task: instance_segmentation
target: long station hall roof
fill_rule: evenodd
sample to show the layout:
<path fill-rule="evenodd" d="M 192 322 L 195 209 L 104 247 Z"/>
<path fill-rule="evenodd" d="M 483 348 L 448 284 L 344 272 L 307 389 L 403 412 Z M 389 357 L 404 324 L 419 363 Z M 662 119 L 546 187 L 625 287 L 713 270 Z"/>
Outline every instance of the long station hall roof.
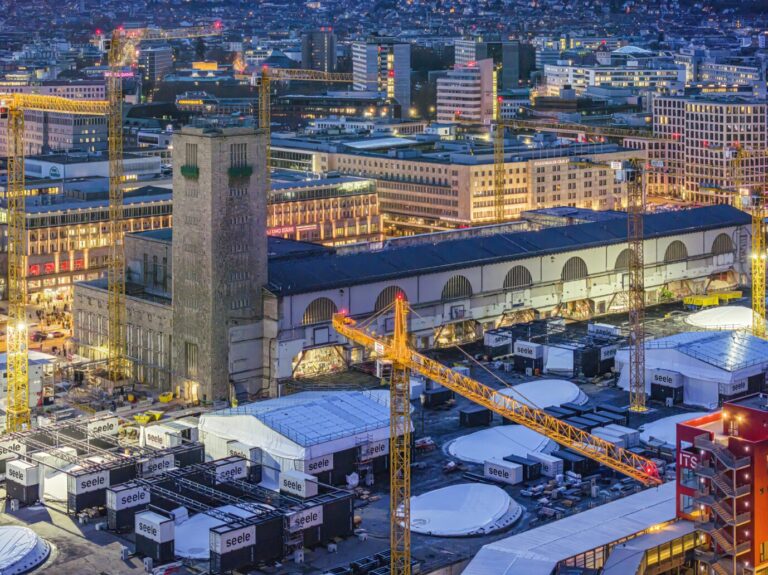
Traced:
<path fill-rule="evenodd" d="M 457 239 L 438 242 L 384 248 L 380 250 L 342 254 L 332 248 L 290 252 L 270 257 L 269 266 L 269 289 L 279 295 L 290 295 L 396 279 L 421 274 L 433 273 L 482 264 L 488 264 L 627 242 L 627 225 L 625 217 L 611 220 L 536 230 Z M 692 209 L 644 215 L 644 232 L 646 239 L 664 237 L 750 223 L 750 216 L 733 207 L 722 204 Z"/>

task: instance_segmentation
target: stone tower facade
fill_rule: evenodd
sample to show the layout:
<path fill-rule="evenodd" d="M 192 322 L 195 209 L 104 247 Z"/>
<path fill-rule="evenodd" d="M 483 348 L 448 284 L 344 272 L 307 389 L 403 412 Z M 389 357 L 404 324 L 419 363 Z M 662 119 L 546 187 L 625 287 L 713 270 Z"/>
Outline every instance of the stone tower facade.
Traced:
<path fill-rule="evenodd" d="M 263 288 L 267 280 L 267 259 L 265 165 L 265 135 L 252 126 L 227 125 L 226 120 L 221 123 L 205 122 L 184 128 L 174 136 L 173 263 L 173 385 L 186 399 L 208 401 L 259 394 L 265 385 L 264 364 Z"/>

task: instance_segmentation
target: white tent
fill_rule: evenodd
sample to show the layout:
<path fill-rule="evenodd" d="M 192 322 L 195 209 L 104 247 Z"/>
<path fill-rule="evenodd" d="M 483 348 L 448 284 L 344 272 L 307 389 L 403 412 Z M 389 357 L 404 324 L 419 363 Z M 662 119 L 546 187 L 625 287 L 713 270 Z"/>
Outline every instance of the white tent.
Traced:
<path fill-rule="evenodd" d="M 646 394 L 651 392 L 651 378 L 647 373 L 656 370 L 678 373 L 683 381 L 683 403 L 712 409 L 718 406 L 720 394 L 729 395 L 746 389 L 747 378 L 764 372 L 768 366 L 768 342 L 743 332 L 721 331 L 717 332 L 686 332 L 646 342 L 645 362 L 646 366 Z M 620 374 L 618 386 L 626 390 L 629 386 L 629 373 L 628 369 L 629 355 L 628 348 L 621 348 L 616 354 L 616 367 Z"/>
<path fill-rule="evenodd" d="M 201 441 L 236 440 L 248 446 L 262 449 L 265 465 L 279 469 L 296 469 L 295 461 L 305 461 L 360 445 L 389 438 L 389 411 L 388 394 L 384 393 L 361 391 L 345 392 L 304 392 L 276 399 L 258 402 L 201 415 L 199 426 Z"/>

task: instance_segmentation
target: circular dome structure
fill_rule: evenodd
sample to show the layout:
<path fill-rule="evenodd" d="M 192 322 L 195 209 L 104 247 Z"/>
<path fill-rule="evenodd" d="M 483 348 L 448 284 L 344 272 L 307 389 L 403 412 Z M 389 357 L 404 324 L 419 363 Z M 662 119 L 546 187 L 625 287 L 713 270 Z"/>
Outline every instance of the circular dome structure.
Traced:
<path fill-rule="evenodd" d="M 569 402 L 581 405 L 588 402 L 588 397 L 577 385 L 567 380 L 555 379 L 542 379 L 524 383 L 508 388 L 498 390 L 500 394 L 513 398 L 532 407 L 537 407 L 542 409 L 553 406 L 557 406 Z"/>
<path fill-rule="evenodd" d="M 205 513 L 199 513 L 176 525 L 175 530 L 175 555 L 190 559 L 207 560 L 210 558 L 210 552 L 209 533 L 210 529 L 225 524 L 223 520 Z M 244 518 L 253 517 L 254 513 L 233 505 L 226 505 L 215 510 Z"/>
<path fill-rule="evenodd" d="M 707 415 L 707 412 L 690 412 L 667 417 L 645 424 L 640 427 L 641 432 L 640 437 L 642 441 L 649 441 L 651 438 L 663 441 L 669 444 L 676 444 L 676 425 L 682 422 L 695 419 Z"/>
<path fill-rule="evenodd" d="M 4 575 L 13 575 L 25 573 L 37 567 L 47 559 L 50 553 L 50 545 L 29 528 L 18 526 L 1 526 L 0 531 L 0 572 Z"/>
<path fill-rule="evenodd" d="M 544 436 L 521 425 L 505 425 L 485 429 L 453 440 L 447 446 L 447 450 L 450 455 L 464 461 L 481 464 L 488 460 L 495 459 L 502 459 L 508 455 L 525 456 L 532 452 L 542 452 L 549 453 L 555 449 L 556 444 Z"/>
<path fill-rule="evenodd" d="M 422 534 L 447 537 L 454 537 L 489 534 L 507 528 L 521 517 L 522 507 L 502 489 L 496 486 L 476 483 L 454 485 L 439 489 L 411 498 L 411 530 Z"/>
<path fill-rule="evenodd" d="M 723 330 L 750 329 L 752 326 L 752 309 L 742 306 L 723 306 L 703 310 L 686 317 L 685 321 L 689 324 L 698 328 L 716 330 Z"/>

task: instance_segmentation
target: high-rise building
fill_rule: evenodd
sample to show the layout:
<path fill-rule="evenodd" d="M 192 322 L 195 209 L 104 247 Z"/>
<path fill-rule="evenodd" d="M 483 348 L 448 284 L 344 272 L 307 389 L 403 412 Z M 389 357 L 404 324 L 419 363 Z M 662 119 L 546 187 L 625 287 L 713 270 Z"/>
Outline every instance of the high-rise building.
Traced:
<path fill-rule="evenodd" d="M 392 39 L 377 38 L 364 42 L 357 42 L 352 45 L 353 73 L 353 90 L 383 93 L 389 98 L 395 100 L 399 103 L 402 115 L 407 115 L 410 108 L 411 98 L 411 49 L 410 44 L 398 42 Z"/>
<path fill-rule="evenodd" d="M 753 190 L 762 185 L 768 165 L 768 156 L 763 151 L 768 149 L 768 105 L 765 101 L 735 96 L 701 96 L 692 97 L 660 96 L 653 99 L 653 134 L 664 139 L 657 141 L 639 138 L 626 140 L 628 146 L 648 149 L 649 161 L 658 160 L 664 163 L 664 169 L 649 175 L 649 192 L 664 195 L 677 195 L 691 201 L 702 203 L 733 203 L 733 195 L 741 189 Z M 739 169 L 734 162 L 737 148 L 761 152 L 752 155 Z"/>
<path fill-rule="evenodd" d="M 502 90 L 511 90 L 527 84 L 535 64 L 535 55 L 533 46 L 516 40 L 512 41 L 484 41 L 478 38 L 455 40 L 455 66 L 464 66 L 485 59 L 492 59 L 498 71 L 497 78 L 497 89 Z"/>
<path fill-rule="evenodd" d="M 139 51 L 138 62 L 138 66 L 141 72 L 143 82 L 148 86 L 152 88 L 156 86 L 164 77 L 172 72 L 173 68 L 173 51 L 171 47 L 167 45 L 147 45 L 141 47 Z"/>
<path fill-rule="evenodd" d="M 680 518 L 695 521 L 697 530 L 706 535 L 708 550 L 697 550 L 696 557 L 702 564 L 710 567 L 707 572 L 721 575 L 762 574 L 768 570 L 768 508 L 764 500 L 768 484 L 765 468 L 768 455 L 768 396 L 762 393 L 723 403 L 722 410 L 677 425 L 677 514 Z M 739 346 L 743 361 L 751 361 L 752 353 L 749 348 Z M 752 347 L 756 358 L 764 357 L 765 352 L 757 344 Z M 758 373 L 753 377 L 762 379 L 759 388 L 765 384 L 765 373 Z"/>
<path fill-rule="evenodd" d="M 335 71 L 337 58 L 336 49 L 336 37 L 331 27 L 323 27 L 318 30 L 305 33 L 302 37 L 302 68 L 330 72 Z"/>
<path fill-rule="evenodd" d="M 439 122 L 468 122 L 482 124 L 490 124 L 494 117 L 496 88 L 494 64 L 492 58 L 478 61 L 472 61 L 464 65 L 456 65 L 455 69 L 448 72 L 446 76 L 437 80 L 437 118 Z"/>
<path fill-rule="evenodd" d="M 262 290 L 267 278 L 266 194 L 263 165 L 265 156 L 265 137 L 253 127 L 227 127 L 211 124 L 203 127 L 186 127 L 174 136 L 174 165 L 179 167 L 174 173 L 174 223 L 172 249 L 174 266 L 173 285 L 173 385 L 187 398 L 205 401 L 233 397 L 236 393 L 257 394 L 262 388 L 261 324 L 263 304 Z"/>

